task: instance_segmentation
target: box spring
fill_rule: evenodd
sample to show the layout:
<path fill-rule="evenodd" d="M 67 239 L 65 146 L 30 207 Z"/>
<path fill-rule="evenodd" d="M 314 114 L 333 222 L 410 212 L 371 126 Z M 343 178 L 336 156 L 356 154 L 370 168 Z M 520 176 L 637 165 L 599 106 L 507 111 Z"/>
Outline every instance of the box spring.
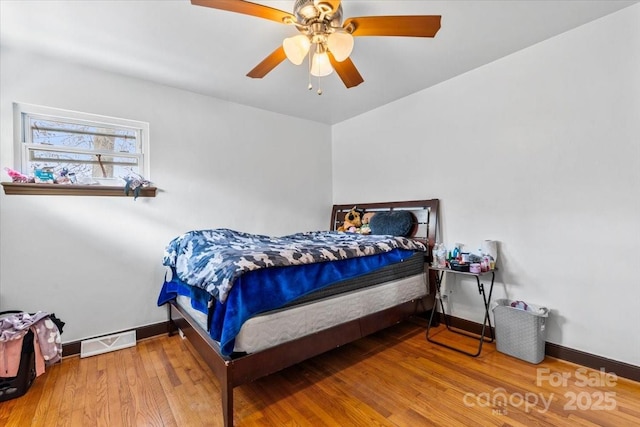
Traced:
<path fill-rule="evenodd" d="M 236 338 L 234 352 L 253 353 L 333 326 L 351 320 L 409 301 L 424 297 L 429 292 L 423 270 L 424 262 L 424 254 L 416 254 L 404 262 L 385 267 L 375 272 L 341 282 L 298 299 L 284 308 L 267 312 L 253 317 L 244 324 Z M 179 296 L 176 301 L 179 306 L 190 314 L 202 329 L 206 329 L 207 315 L 192 308 L 188 297 Z"/>

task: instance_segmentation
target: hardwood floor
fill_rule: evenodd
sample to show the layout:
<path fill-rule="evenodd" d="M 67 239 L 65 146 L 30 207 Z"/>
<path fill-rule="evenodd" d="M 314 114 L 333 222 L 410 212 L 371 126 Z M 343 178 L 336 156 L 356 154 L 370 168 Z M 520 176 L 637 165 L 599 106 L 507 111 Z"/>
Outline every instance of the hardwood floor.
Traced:
<path fill-rule="evenodd" d="M 334 350 L 273 375 L 235 389 L 235 426 L 517 426 L 555 425 L 610 426 L 640 425 L 640 384 L 548 357 L 540 365 L 533 365 L 497 352 L 494 345 L 487 344 L 477 359 L 426 342 L 424 325 L 406 322 L 346 346 Z M 139 342 L 136 347 L 83 359 L 71 357 L 48 369 L 23 397 L 0 403 L 0 426 L 221 426 L 219 386 L 209 369 L 192 351 L 191 346 L 178 336 L 162 336 Z M 462 345 L 465 338 L 442 331 L 437 338 Z"/>

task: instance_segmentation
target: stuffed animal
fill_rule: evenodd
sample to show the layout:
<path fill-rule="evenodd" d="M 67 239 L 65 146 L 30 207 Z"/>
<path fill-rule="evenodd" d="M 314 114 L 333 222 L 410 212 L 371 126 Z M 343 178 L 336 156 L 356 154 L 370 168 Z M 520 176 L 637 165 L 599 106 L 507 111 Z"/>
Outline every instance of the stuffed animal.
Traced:
<path fill-rule="evenodd" d="M 21 183 L 32 183 L 34 182 L 34 178 L 25 175 L 16 170 L 6 167 L 4 169 L 11 178 L 12 182 Z"/>
<path fill-rule="evenodd" d="M 129 191 L 133 191 L 134 201 L 138 198 L 142 188 L 150 186 L 151 182 L 145 179 L 142 175 L 133 172 L 129 175 L 124 178 L 126 183 L 124 188 L 124 192 L 128 197 Z"/>
<path fill-rule="evenodd" d="M 360 233 L 363 234 L 371 234 L 370 222 L 371 218 L 375 215 L 375 212 L 367 212 L 363 214 L 362 219 L 362 225 L 360 228 Z"/>
<path fill-rule="evenodd" d="M 358 209 L 354 206 L 345 216 L 344 222 L 338 229 L 338 231 L 355 233 L 359 230 L 362 225 L 362 221 L 363 211 Z"/>

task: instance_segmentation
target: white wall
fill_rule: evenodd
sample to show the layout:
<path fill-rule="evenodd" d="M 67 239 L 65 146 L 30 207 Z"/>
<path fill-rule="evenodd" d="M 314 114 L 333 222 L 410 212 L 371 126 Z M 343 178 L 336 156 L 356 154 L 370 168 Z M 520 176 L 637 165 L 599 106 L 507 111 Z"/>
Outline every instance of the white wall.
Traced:
<path fill-rule="evenodd" d="M 223 227 L 274 235 L 328 227 L 331 206 L 331 147 L 329 126 L 276 114 L 191 93 L 3 48 L 0 52 L 0 170 L 7 166 L 13 167 L 12 102 L 21 102 L 143 121 L 150 123 L 151 180 L 161 189 L 155 198 L 81 197 L 0 195 L 0 310 L 13 309 L 54 312 L 67 323 L 62 338 L 67 342 L 166 320 L 166 309 L 156 307 L 155 301 L 165 272 L 161 264 L 164 248 L 171 238 L 191 229 Z M 3 181 L 10 180 L 2 169 Z"/>
<path fill-rule="evenodd" d="M 67 324 L 62 338 L 66 342 L 166 320 L 165 311 L 154 305 L 163 274 L 160 264 L 164 247 L 173 236 L 193 228 L 224 227 L 275 234 L 326 227 L 332 200 L 337 203 L 402 200 L 433 197 L 441 200 L 441 235 L 446 243 L 463 242 L 474 250 L 484 238 L 502 242 L 495 298 L 517 298 L 553 308 L 548 341 L 640 366 L 640 341 L 635 339 L 640 318 L 640 276 L 636 270 L 640 243 L 640 6 L 636 5 L 449 81 L 333 127 L 283 116 L 199 95 L 2 48 L 0 52 L 0 168 L 13 165 L 12 101 L 24 102 L 150 122 L 151 132 L 151 178 L 161 190 L 154 199 L 0 195 L 0 309 L 44 310 L 57 313 Z M 481 322 L 480 301 L 473 282 L 448 281 L 454 315 Z"/>
<path fill-rule="evenodd" d="M 460 241 L 475 251 L 484 238 L 501 241 L 495 298 L 515 298 L 552 308 L 547 341 L 640 366 L 640 345 L 637 328 L 640 323 L 640 275 L 637 258 L 640 254 L 640 30 L 640 4 L 591 23 L 446 82 L 333 127 L 334 203 L 345 203 L 428 198 L 441 199 L 441 238 L 448 246 Z M 453 315 L 481 323 L 481 301 L 474 282 L 447 280 L 446 286 L 451 292 Z M 366 185 L 353 185 L 353 177 L 364 177 Z"/>

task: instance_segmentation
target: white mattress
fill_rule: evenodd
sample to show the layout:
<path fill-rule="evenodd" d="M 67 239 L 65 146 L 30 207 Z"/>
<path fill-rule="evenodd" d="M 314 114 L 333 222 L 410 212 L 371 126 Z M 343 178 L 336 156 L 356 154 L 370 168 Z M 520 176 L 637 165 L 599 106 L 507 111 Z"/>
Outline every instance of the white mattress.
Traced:
<path fill-rule="evenodd" d="M 425 296 L 429 292 L 425 274 L 416 275 L 392 281 L 283 310 L 253 317 L 245 322 L 236 338 L 234 351 L 252 353 L 352 320 Z M 188 297 L 178 296 L 177 303 L 190 314 L 202 328 L 206 330 L 207 315 L 192 308 Z"/>

